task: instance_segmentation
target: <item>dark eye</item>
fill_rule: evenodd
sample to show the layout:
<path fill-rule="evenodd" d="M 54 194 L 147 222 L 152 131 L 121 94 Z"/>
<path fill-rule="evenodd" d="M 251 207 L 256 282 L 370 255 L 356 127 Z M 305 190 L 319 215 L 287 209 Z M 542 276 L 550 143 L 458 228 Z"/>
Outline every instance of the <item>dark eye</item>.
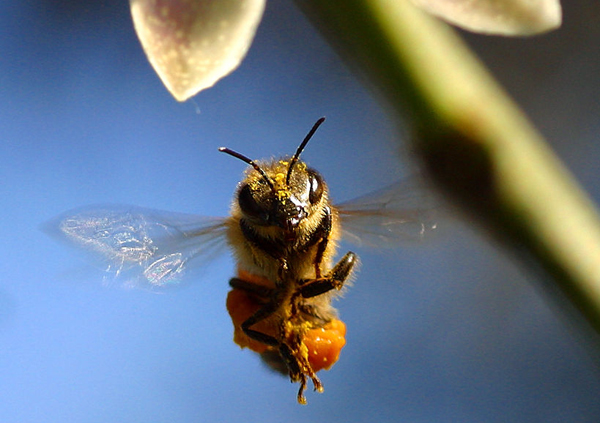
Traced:
<path fill-rule="evenodd" d="M 323 194 L 323 182 L 321 177 L 316 171 L 310 170 L 308 171 L 309 177 L 309 199 L 310 203 L 314 204 L 318 202 L 321 198 Z"/>
<path fill-rule="evenodd" d="M 243 213 L 248 216 L 259 219 L 265 219 L 269 217 L 265 210 L 256 200 L 252 194 L 250 187 L 246 183 L 240 190 L 238 196 L 238 203 Z"/>

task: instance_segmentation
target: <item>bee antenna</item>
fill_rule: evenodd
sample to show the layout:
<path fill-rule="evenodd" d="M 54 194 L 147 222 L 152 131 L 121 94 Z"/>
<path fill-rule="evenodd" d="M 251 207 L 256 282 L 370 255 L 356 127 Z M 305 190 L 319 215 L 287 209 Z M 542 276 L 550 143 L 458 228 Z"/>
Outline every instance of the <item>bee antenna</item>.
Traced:
<path fill-rule="evenodd" d="M 239 159 L 248 164 L 252 166 L 255 170 L 259 172 L 260 174 L 270 187 L 272 191 L 275 191 L 274 185 L 268 176 L 261 167 L 252 160 L 245 156 L 237 152 L 225 147 L 220 147 L 218 150 Z"/>
<path fill-rule="evenodd" d="M 321 117 L 313 126 L 302 142 L 299 146 L 296 152 L 292 158 L 289 166 L 286 178 L 286 184 L 289 185 L 289 181 L 292 173 L 293 168 L 298 160 L 300 155 L 308 142 L 312 137 L 320 125 L 325 121 L 325 117 Z"/>

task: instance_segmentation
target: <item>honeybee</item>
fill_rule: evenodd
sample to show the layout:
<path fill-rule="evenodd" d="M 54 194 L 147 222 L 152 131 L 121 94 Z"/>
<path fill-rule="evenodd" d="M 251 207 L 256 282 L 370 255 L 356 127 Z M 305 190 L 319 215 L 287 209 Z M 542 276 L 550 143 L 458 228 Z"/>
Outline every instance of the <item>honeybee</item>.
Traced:
<path fill-rule="evenodd" d="M 213 218 L 154 210 L 131 206 L 92 206 L 69 211 L 49 222 L 45 227 L 52 235 L 91 254 L 109 272 L 128 286 L 159 289 L 178 283 L 189 266 L 212 256 L 223 240 L 227 241 L 237 263 L 237 275 L 229 280 L 231 288 L 227 298 L 227 308 L 234 326 L 234 342 L 259 354 L 265 363 L 299 383 L 297 402 L 306 404 L 304 393 L 310 378 L 316 391 L 323 392 L 323 386 L 316 373 L 335 364 L 345 343 L 345 326 L 331 302 L 352 277 L 358 262 L 357 254 L 349 251 L 336 262 L 334 257 L 343 232 L 351 240 L 379 246 L 402 239 L 420 238 L 436 227 L 429 205 L 424 201 L 425 193 L 403 185 L 398 185 L 338 206 L 332 206 L 328 188 L 321 174 L 300 160 L 300 155 L 325 118 L 321 118 L 314 125 L 292 156 L 275 160 L 255 161 L 225 147 L 218 150 L 241 160 L 249 165 L 235 193 L 229 218 Z"/>

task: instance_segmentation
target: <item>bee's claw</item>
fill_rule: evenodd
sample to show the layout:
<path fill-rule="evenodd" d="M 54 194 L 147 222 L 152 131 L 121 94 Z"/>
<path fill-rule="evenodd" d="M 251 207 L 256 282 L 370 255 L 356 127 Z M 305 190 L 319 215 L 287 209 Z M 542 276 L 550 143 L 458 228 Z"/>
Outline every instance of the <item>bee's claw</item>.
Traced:
<path fill-rule="evenodd" d="M 314 385 L 314 391 L 321 393 L 325 392 L 324 391 L 324 388 L 320 380 L 317 376 L 313 376 L 315 377 L 312 377 L 313 387 Z"/>
<path fill-rule="evenodd" d="M 306 405 L 307 403 L 306 397 L 304 396 L 304 392 L 306 388 L 306 379 L 305 375 L 301 375 L 300 380 L 300 387 L 297 396 L 297 400 L 299 404 Z"/>

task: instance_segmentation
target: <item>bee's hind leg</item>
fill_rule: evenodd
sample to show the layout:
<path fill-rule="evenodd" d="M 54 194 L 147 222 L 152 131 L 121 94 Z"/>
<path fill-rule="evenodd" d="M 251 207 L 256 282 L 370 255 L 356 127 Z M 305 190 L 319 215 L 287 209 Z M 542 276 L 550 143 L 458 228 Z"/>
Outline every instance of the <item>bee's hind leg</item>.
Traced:
<path fill-rule="evenodd" d="M 306 399 L 303 394 L 307 381 L 306 376 L 309 376 L 312 380 L 316 390 L 322 393 L 323 389 L 321 383 L 305 358 L 301 356 L 300 340 L 294 335 L 289 341 L 285 335 L 279 340 L 275 337 L 253 329 L 250 327 L 274 314 L 276 301 L 271 301 L 257 311 L 241 324 L 242 330 L 248 337 L 271 347 L 277 348 L 278 353 L 286 367 L 291 381 L 300 383 L 300 387 L 297 398 L 299 403 L 306 404 Z"/>
<path fill-rule="evenodd" d="M 356 255 L 352 252 L 348 252 L 340 260 L 324 277 L 302 281 L 304 282 L 297 292 L 304 298 L 311 298 L 330 291 L 333 289 L 341 289 L 346 281 L 349 277 L 355 265 L 358 260 Z"/>
<path fill-rule="evenodd" d="M 322 393 L 324 389 L 320 380 L 312 369 L 307 357 L 302 355 L 301 350 L 301 341 L 299 339 L 290 342 L 293 346 L 283 343 L 280 345 L 279 352 L 281 357 L 288 367 L 290 378 L 292 382 L 299 382 L 300 386 L 298 391 L 297 398 L 298 403 L 302 404 L 306 404 L 306 397 L 304 396 L 304 392 L 307 386 L 307 377 L 311 379 L 313 383 L 315 391 Z"/>
<path fill-rule="evenodd" d="M 298 394 L 298 402 L 302 404 L 306 404 L 306 399 L 303 394 L 306 387 L 307 379 L 307 375 L 312 378 L 316 390 L 322 391 L 322 385 L 310 367 L 307 361 L 299 358 L 300 342 L 296 334 L 285 335 L 286 329 L 282 327 L 280 330 L 281 341 L 275 337 L 250 328 L 257 323 L 270 317 L 275 311 L 281 299 L 276 298 L 274 289 L 257 284 L 238 278 L 232 278 L 229 283 L 232 288 L 239 289 L 263 298 L 268 301 L 265 305 L 253 314 L 241 324 L 241 328 L 248 337 L 269 346 L 277 349 L 278 355 L 286 369 L 291 381 L 300 383 L 300 388 Z"/>

